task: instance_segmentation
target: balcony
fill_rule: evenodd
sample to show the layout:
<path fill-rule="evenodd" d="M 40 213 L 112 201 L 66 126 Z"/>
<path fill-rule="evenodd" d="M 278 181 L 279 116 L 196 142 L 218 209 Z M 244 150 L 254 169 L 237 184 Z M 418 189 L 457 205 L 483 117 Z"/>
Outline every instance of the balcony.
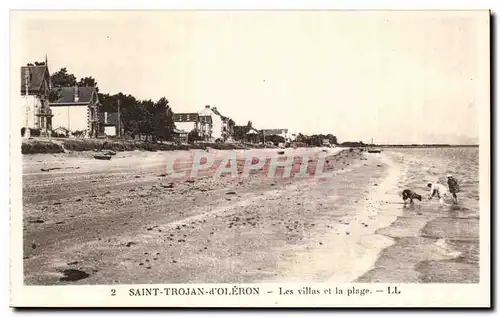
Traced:
<path fill-rule="evenodd" d="M 48 108 L 41 107 L 43 108 L 39 108 L 36 113 L 36 116 L 43 117 L 52 117 L 53 115 L 51 109 L 47 107 Z"/>

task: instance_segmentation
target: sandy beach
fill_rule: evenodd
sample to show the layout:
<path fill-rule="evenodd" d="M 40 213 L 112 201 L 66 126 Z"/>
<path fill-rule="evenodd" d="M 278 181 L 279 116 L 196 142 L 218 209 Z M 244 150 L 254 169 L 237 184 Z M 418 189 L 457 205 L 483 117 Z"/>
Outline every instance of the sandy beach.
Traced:
<path fill-rule="evenodd" d="M 472 271 L 476 266 L 461 243 L 463 232 L 455 232 L 455 237 L 438 233 L 443 221 L 450 223 L 469 220 L 444 220 L 430 215 L 435 206 L 421 209 L 404 209 L 399 194 L 412 168 L 391 152 L 369 153 L 344 149 L 329 149 L 325 170 L 334 171 L 334 177 L 280 177 L 283 167 L 278 167 L 276 177 L 268 177 L 265 172 L 269 164 L 245 177 L 235 177 L 225 174 L 214 178 L 215 169 L 205 169 L 199 176 L 176 179 L 166 170 L 166 161 L 173 155 L 179 158 L 176 165 L 181 171 L 191 165 L 192 152 L 120 152 L 110 161 L 93 160 L 90 153 L 35 154 L 23 156 L 24 227 L 23 231 L 25 283 L 31 285 L 140 283 L 173 283 L 316 282 L 417 281 L 430 282 L 443 279 L 432 272 L 449 271 L 448 280 L 458 280 L 464 265 Z M 322 149 L 286 149 L 285 156 L 311 155 L 308 171 L 313 170 Z M 243 151 L 212 151 L 217 158 L 244 155 Z M 470 229 L 468 241 L 473 243 L 478 234 L 472 225 Z M 258 150 L 270 157 L 276 156 L 277 150 Z M 80 273 L 80 278 L 67 277 L 69 270 Z"/>

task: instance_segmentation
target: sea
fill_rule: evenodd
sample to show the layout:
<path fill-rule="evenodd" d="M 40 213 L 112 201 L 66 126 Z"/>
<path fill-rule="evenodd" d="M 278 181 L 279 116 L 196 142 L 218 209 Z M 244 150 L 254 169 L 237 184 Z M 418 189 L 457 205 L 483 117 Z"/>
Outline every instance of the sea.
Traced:
<path fill-rule="evenodd" d="M 398 148 L 384 150 L 384 155 L 388 155 L 392 160 L 401 166 L 403 171 L 398 186 L 401 191 L 408 188 L 421 195 L 423 199 L 407 206 L 398 205 L 402 213 L 390 226 L 380 229 L 375 233 L 393 238 L 393 244 L 382 251 L 373 269 L 357 279 L 358 282 L 396 282 L 419 283 L 479 283 L 480 218 L 479 203 L 480 198 L 479 183 L 479 147 L 450 147 L 448 148 Z M 448 187 L 446 174 L 451 174 L 458 180 L 460 188 L 456 205 L 451 198 L 445 200 L 444 204 L 440 203 L 438 198 L 428 199 L 430 189 L 426 186 L 428 181 L 440 183 Z M 490 212 L 488 209 L 481 212 Z"/>

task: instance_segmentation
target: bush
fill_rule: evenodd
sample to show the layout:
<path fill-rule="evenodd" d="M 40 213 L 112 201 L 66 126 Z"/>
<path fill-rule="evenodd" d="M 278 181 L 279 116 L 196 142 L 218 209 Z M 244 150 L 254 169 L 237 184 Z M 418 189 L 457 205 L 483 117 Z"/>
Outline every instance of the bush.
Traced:
<path fill-rule="evenodd" d="M 63 133 L 59 133 L 52 131 L 51 134 L 52 137 L 57 138 L 67 138 L 67 135 Z"/>
<path fill-rule="evenodd" d="M 26 154 L 47 153 L 63 153 L 64 149 L 59 145 L 51 142 L 33 141 L 32 142 L 22 143 L 21 150 L 22 154 Z"/>
<path fill-rule="evenodd" d="M 79 139 L 81 140 L 69 139 L 63 141 L 63 145 L 65 149 L 72 151 L 91 151 L 98 148 L 96 143 L 89 140 Z"/>
<path fill-rule="evenodd" d="M 30 128 L 30 137 L 39 137 L 41 134 L 41 129 L 38 129 Z M 24 135 L 23 131 L 22 134 Z"/>
<path fill-rule="evenodd" d="M 112 150 L 117 152 L 122 151 L 131 151 L 135 150 L 150 151 L 192 150 L 205 150 L 209 147 L 218 150 L 245 149 L 255 147 L 263 147 L 265 146 L 255 144 L 249 145 L 237 143 L 209 143 L 203 142 L 192 144 L 164 144 L 149 142 L 137 141 L 90 139 L 65 139 L 61 140 L 63 147 L 48 141 L 40 141 L 30 140 L 22 144 L 22 154 L 47 153 L 62 153 L 65 149 L 71 151 L 91 151 Z"/>

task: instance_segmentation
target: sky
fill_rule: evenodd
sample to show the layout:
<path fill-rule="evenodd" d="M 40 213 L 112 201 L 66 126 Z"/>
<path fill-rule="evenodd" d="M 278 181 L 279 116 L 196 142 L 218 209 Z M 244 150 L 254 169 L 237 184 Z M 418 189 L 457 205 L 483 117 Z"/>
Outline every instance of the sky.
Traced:
<path fill-rule="evenodd" d="M 34 61 L 42 61 L 47 53 L 49 70 L 53 73 L 64 66 L 78 78 L 89 76 L 96 78 L 101 93 L 129 93 L 140 99 L 157 99 L 166 96 L 174 112 L 197 112 L 207 105 L 215 106 L 222 114 L 231 118 L 240 126 L 251 120 L 257 129 L 288 128 L 291 132 L 334 134 L 341 141 L 358 141 L 382 143 L 478 143 L 481 113 L 489 112 L 489 16 L 487 11 L 434 11 L 145 11 L 11 11 L 11 67 L 13 80 L 19 80 L 18 67 Z"/>

